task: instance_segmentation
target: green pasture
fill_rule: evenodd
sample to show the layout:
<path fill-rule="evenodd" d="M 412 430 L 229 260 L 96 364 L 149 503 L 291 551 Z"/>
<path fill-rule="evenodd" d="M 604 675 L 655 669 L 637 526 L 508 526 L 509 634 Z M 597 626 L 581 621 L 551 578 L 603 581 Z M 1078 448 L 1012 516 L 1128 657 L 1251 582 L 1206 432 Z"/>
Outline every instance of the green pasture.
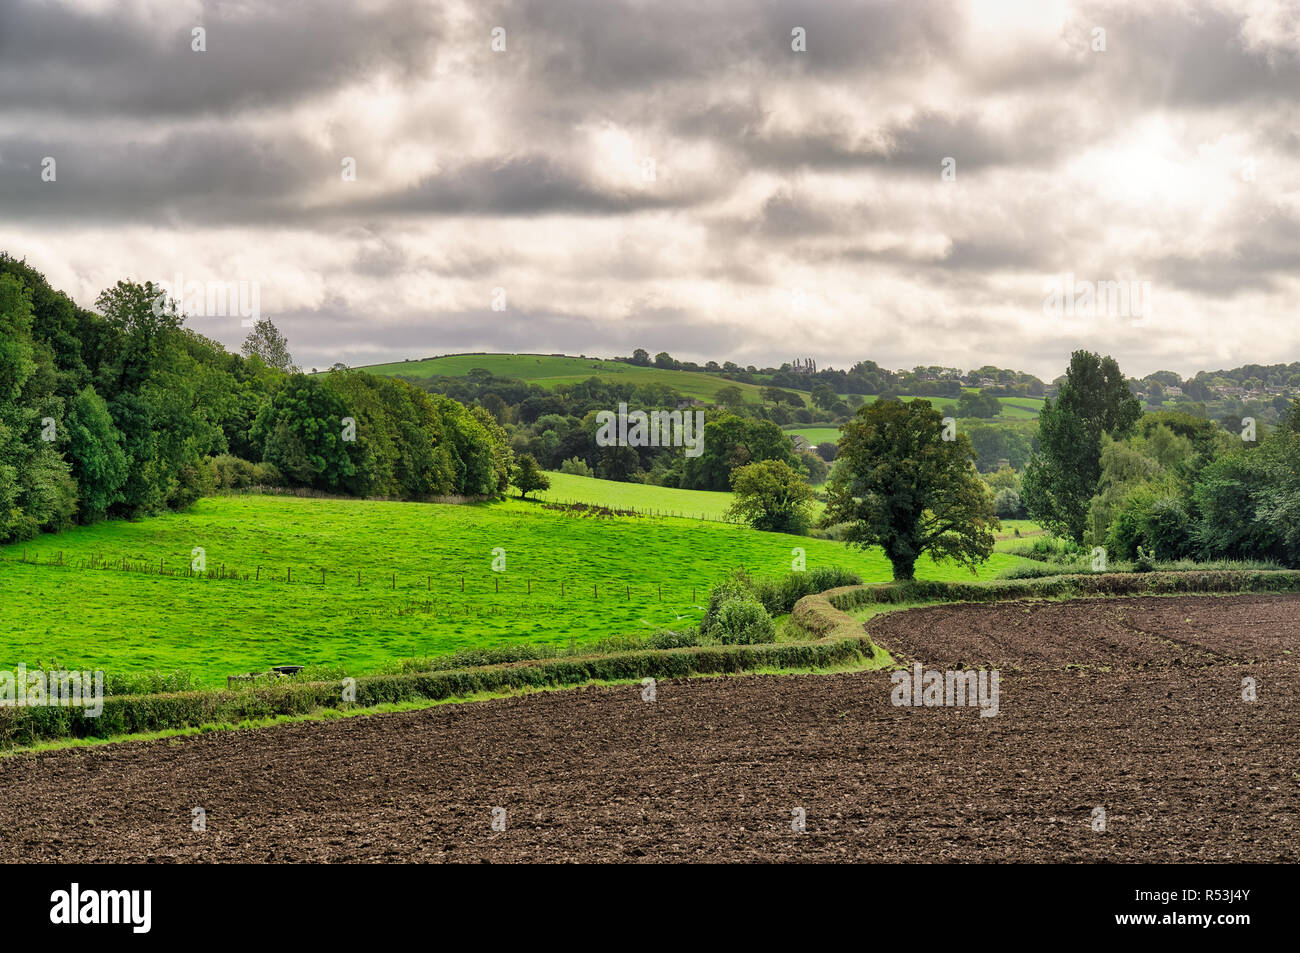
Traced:
<path fill-rule="evenodd" d="M 840 436 L 840 431 L 838 427 L 809 427 L 807 428 L 793 428 L 784 430 L 788 434 L 802 436 L 815 446 L 826 442 L 837 443 Z"/>
<path fill-rule="evenodd" d="M 221 685 L 225 676 L 287 663 L 335 665 L 354 673 L 378 672 L 398 659 L 518 642 L 586 645 L 604 637 L 697 623 L 709 587 L 733 567 L 744 566 L 758 576 L 778 576 L 790 570 L 793 546 L 805 549 L 807 564 L 851 567 L 869 581 L 886 581 L 891 573 L 882 552 L 851 550 L 838 542 L 757 532 L 740 525 L 675 518 L 601 518 L 551 511 L 534 502 L 452 505 L 247 495 L 205 498 L 185 513 L 92 525 L 0 548 L 0 667 L 40 664 L 116 671 L 189 670 L 202 684 Z M 958 566 L 923 563 L 917 574 L 932 579 L 970 579 Z M 1024 560 L 998 552 L 981 571 L 985 578 Z M 194 549 L 202 547 L 208 576 L 187 576 Z M 491 569 L 504 550 L 505 571 Z"/>
<path fill-rule="evenodd" d="M 545 502 L 594 504 L 621 510 L 633 510 L 640 513 L 722 521 L 726 519 L 726 511 L 734 498 L 730 492 L 679 489 L 646 484 L 612 481 L 551 471 L 546 473 L 552 487 L 533 495 Z"/>
<path fill-rule="evenodd" d="M 434 358 L 369 366 L 364 370 L 381 375 L 399 375 L 421 378 L 437 376 L 464 377 L 475 368 L 486 369 L 496 376 L 518 379 L 550 388 L 584 381 L 594 376 L 609 381 L 623 381 L 633 384 L 661 384 L 669 386 L 684 396 L 712 402 L 720 389 L 733 385 L 742 391 L 747 402 L 761 403 L 759 385 L 737 382 L 713 374 L 639 366 L 596 358 L 519 354 L 458 354 Z"/>

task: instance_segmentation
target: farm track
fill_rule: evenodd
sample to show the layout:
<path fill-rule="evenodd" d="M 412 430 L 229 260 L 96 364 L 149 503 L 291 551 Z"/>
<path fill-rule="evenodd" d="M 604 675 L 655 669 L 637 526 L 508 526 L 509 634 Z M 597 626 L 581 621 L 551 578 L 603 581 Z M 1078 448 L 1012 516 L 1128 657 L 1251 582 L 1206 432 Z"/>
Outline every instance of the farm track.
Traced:
<path fill-rule="evenodd" d="M 1255 595 L 931 607 L 877 618 L 868 627 L 891 650 L 932 667 L 991 664 L 1003 667 L 999 716 L 985 719 L 970 709 L 893 707 L 889 673 L 702 679 L 660 683 L 656 703 L 641 702 L 639 686 L 599 687 L 389 715 L 0 759 L 0 860 L 7 861 L 1145 861 L 1300 861 L 1299 667 L 1300 597 Z M 207 832 L 190 831 L 191 808 L 207 811 Z M 1104 807 L 1109 829 L 1099 834 L 1089 824 L 1095 807 Z M 1258 702 L 1241 700 L 1244 675 L 1258 682 Z M 492 807 L 506 808 L 507 830 L 491 831 Z M 806 810 L 807 832 L 791 831 L 792 809 Z"/>

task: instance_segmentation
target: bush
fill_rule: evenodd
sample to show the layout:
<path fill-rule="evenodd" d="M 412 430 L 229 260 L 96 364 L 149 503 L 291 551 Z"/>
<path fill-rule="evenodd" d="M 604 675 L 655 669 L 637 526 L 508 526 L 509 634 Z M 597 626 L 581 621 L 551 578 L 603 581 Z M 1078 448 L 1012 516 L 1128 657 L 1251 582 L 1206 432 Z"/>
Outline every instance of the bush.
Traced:
<path fill-rule="evenodd" d="M 229 454 L 221 454 L 210 459 L 215 489 L 242 489 L 252 486 L 256 482 L 254 464 Z"/>
<path fill-rule="evenodd" d="M 734 599 L 754 597 L 755 584 L 743 569 L 737 569 L 721 582 L 715 585 L 710 592 L 709 600 L 700 623 L 700 632 L 705 638 L 719 641 L 714 630 L 717 623 L 719 613 L 723 604 Z"/>
<path fill-rule="evenodd" d="M 573 457 L 565 460 L 561 463 L 560 472 L 567 474 L 589 477 L 593 476 L 592 470 L 588 464 L 578 456 Z"/>
<path fill-rule="evenodd" d="M 253 464 L 253 483 L 258 486 L 275 487 L 285 486 L 286 482 L 282 473 L 274 464 L 267 462 Z"/>
<path fill-rule="evenodd" d="M 1024 518 L 1025 510 L 1019 494 L 1016 490 L 1009 488 L 1004 488 L 997 491 L 994 498 L 994 513 L 1001 519 L 1011 519 Z"/>
<path fill-rule="evenodd" d="M 1042 562 L 1064 565 L 1074 564 L 1082 557 L 1090 553 L 1087 549 L 1067 537 L 1045 535 L 1034 538 L 1027 546 L 1021 546 L 1011 550 L 1013 555 Z"/>
<path fill-rule="evenodd" d="M 754 597 L 735 597 L 723 602 L 719 608 L 713 630 L 723 645 L 730 645 L 769 643 L 775 641 L 776 631 L 773 620 L 761 603 Z"/>
<path fill-rule="evenodd" d="M 1139 549 L 1149 550 L 1149 559 L 1174 560 L 1191 555 L 1191 520 L 1182 502 L 1175 497 L 1157 494 L 1144 487 L 1133 492 L 1125 498 L 1108 531 L 1107 544 L 1112 553 L 1123 559 L 1137 559 Z"/>
<path fill-rule="evenodd" d="M 771 615 L 775 616 L 791 612 L 794 606 L 802 597 L 834 588 L 862 583 L 861 577 L 849 570 L 838 567 L 820 567 L 804 572 L 791 572 L 781 579 L 755 581 L 750 587 L 756 597 Z"/>

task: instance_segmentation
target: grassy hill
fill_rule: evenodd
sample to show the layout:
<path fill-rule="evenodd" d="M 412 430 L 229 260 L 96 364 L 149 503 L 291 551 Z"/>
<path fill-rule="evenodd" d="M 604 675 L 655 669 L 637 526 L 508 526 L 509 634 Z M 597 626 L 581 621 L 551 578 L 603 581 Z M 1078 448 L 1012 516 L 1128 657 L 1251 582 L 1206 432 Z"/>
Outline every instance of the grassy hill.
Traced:
<path fill-rule="evenodd" d="M 624 509 L 652 515 L 674 515 L 686 518 L 725 521 L 725 512 L 732 503 L 733 495 L 728 492 L 679 489 L 646 484 L 621 482 L 548 471 L 551 488 L 535 495 L 539 499 L 546 502 L 595 504 L 615 509 Z"/>
<path fill-rule="evenodd" d="M 367 366 L 362 368 L 374 374 L 420 378 L 439 376 L 463 377 L 476 368 L 486 369 L 495 376 L 519 379 L 545 387 L 576 383 L 594 376 L 607 380 L 624 381 L 634 384 L 665 384 L 685 396 L 712 402 L 720 389 L 730 386 L 739 387 L 747 402 L 761 403 L 760 386 L 734 381 L 709 373 L 645 367 L 596 358 L 521 354 L 457 354 L 433 358 Z"/>
<path fill-rule="evenodd" d="M 207 685 L 224 684 L 224 677 L 287 662 L 339 666 L 354 674 L 378 671 L 403 658 L 513 643 L 588 644 L 609 636 L 696 624 L 710 586 L 735 566 L 769 578 L 789 571 L 792 546 L 805 548 L 808 568 L 837 564 L 858 571 L 866 580 L 885 581 L 891 573 L 881 550 L 852 550 L 837 542 L 759 532 L 733 524 L 671 518 L 597 518 L 515 501 L 473 506 L 264 496 L 226 496 L 202 499 L 189 511 L 128 522 L 107 522 L 0 548 L 0 598 L 6 624 L 0 628 L 0 654 L 9 666 L 21 663 L 127 672 L 183 669 Z M 923 561 L 917 575 L 935 579 L 971 578 L 964 570 Z M 205 549 L 208 570 L 222 578 L 184 576 L 195 546 Z M 988 576 L 1025 560 L 997 552 L 982 572 Z M 506 572 L 493 572 L 494 550 L 505 550 Z"/>

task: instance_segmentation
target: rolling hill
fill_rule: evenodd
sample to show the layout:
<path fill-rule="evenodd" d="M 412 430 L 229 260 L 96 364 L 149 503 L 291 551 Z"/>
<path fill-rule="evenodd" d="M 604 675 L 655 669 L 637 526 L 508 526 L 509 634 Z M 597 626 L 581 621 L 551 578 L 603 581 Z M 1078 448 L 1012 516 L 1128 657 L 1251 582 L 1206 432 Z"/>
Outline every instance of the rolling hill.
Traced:
<path fill-rule="evenodd" d="M 721 388 L 732 386 L 739 388 L 748 402 L 761 404 L 760 385 L 738 382 L 710 373 L 639 366 L 606 359 L 534 354 L 493 354 L 478 353 L 452 355 L 369 366 L 360 368 L 374 374 L 422 379 L 438 376 L 463 377 L 478 368 L 490 371 L 494 376 L 519 379 L 545 387 L 576 383 L 595 376 L 607 380 L 625 381 L 634 384 L 665 384 L 684 396 L 712 402 Z M 806 391 L 800 395 L 808 399 Z"/>

